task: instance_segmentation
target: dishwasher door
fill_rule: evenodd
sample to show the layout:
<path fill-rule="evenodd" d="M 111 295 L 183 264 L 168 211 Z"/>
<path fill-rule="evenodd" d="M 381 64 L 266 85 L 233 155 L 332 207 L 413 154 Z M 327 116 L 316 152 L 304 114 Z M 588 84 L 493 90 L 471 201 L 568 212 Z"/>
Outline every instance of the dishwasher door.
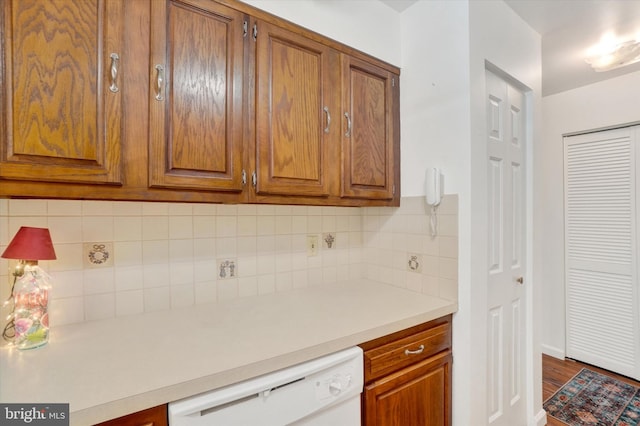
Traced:
<path fill-rule="evenodd" d="M 359 426 L 361 422 L 360 394 L 363 388 L 363 358 L 362 351 L 358 346 L 262 376 L 169 404 L 169 426 L 283 426 L 287 425 L 306 426 Z"/>

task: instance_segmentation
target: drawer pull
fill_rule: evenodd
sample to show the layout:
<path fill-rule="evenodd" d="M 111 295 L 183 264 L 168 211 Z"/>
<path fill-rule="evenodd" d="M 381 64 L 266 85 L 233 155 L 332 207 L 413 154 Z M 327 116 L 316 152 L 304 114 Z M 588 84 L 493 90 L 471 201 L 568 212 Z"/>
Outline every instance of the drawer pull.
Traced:
<path fill-rule="evenodd" d="M 406 356 L 420 354 L 424 351 L 425 348 L 424 345 L 420 345 L 418 349 L 416 350 L 412 350 L 406 349 L 404 353 L 405 353 Z"/>

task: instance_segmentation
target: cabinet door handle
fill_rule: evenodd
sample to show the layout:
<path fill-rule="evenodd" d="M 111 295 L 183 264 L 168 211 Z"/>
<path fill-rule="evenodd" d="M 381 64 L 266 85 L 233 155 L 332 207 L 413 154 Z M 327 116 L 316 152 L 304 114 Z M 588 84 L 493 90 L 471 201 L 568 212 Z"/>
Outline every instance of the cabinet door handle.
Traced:
<path fill-rule="evenodd" d="M 110 73 L 110 83 L 109 90 L 114 93 L 118 93 L 119 89 L 117 85 L 117 77 L 118 71 L 119 55 L 115 53 L 111 53 L 110 56 L 111 60 Z"/>
<path fill-rule="evenodd" d="M 416 350 L 412 350 L 406 349 L 404 353 L 405 353 L 406 356 L 420 354 L 424 351 L 425 348 L 424 345 L 420 345 L 418 349 Z"/>
<path fill-rule="evenodd" d="M 156 82 L 156 92 L 155 99 L 159 101 L 165 100 L 164 99 L 162 89 L 163 89 L 164 79 L 164 68 L 162 65 L 158 64 L 155 67 L 157 73 Z"/>
<path fill-rule="evenodd" d="M 330 113 L 328 107 L 324 106 L 323 110 L 326 114 L 327 118 L 326 122 L 326 126 L 324 130 L 325 133 L 329 133 L 330 128 L 331 118 Z"/>
<path fill-rule="evenodd" d="M 344 116 L 346 117 L 347 121 L 347 130 L 345 134 L 346 137 L 350 137 L 351 135 L 351 129 L 352 125 L 351 123 L 351 119 L 348 112 L 345 112 Z"/>

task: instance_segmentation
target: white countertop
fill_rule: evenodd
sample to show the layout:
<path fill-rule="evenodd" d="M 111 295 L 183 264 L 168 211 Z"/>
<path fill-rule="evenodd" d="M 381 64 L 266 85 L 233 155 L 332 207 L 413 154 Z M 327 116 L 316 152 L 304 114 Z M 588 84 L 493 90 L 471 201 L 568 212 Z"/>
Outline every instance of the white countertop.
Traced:
<path fill-rule="evenodd" d="M 49 345 L 30 351 L 19 351 L 14 348 L 0 348 L 0 403 L 70 403 L 71 425 L 88 425 L 234 383 L 324 355 L 455 312 L 457 303 L 377 283 L 364 281 L 318 286 L 223 302 L 52 328 Z"/>

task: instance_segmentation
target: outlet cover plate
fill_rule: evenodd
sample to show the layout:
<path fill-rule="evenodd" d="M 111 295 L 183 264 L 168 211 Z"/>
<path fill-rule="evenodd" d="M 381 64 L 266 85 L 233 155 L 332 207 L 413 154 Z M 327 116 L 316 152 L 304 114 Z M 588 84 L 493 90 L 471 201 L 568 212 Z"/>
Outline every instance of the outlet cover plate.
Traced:
<path fill-rule="evenodd" d="M 83 244 L 83 263 L 85 267 L 92 268 L 113 267 L 115 254 L 114 255 L 113 242 L 91 242 Z"/>
<path fill-rule="evenodd" d="M 234 258 L 225 258 L 217 261 L 217 280 L 223 280 L 228 279 L 237 278 L 238 274 L 238 261 Z"/>
<path fill-rule="evenodd" d="M 336 235 L 333 231 L 329 233 L 323 233 L 322 235 L 323 245 L 323 249 L 335 249 L 337 245 Z"/>
<path fill-rule="evenodd" d="M 412 272 L 421 273 L 423 264 L 422 258 L 422 254 L 412 253 L 408 253 L 407 258 L 407 271 Z"/>

